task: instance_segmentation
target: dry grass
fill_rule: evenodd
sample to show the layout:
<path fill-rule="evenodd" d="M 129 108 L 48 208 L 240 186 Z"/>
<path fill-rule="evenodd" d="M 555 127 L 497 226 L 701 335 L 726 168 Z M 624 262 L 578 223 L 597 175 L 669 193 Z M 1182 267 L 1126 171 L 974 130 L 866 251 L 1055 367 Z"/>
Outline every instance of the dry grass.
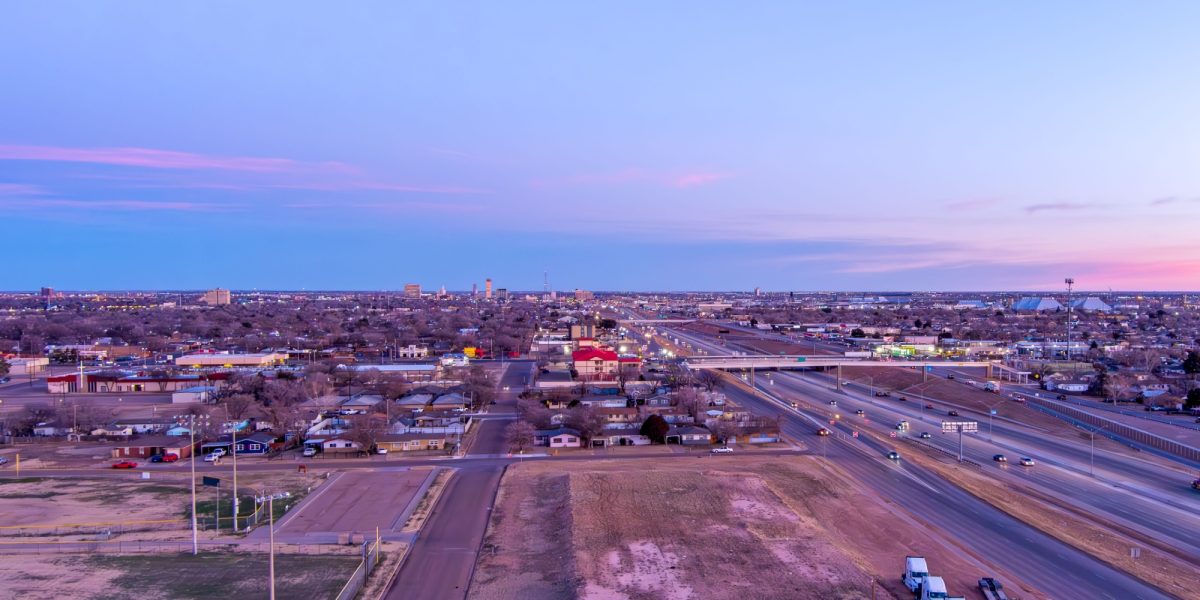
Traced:
<path fill-rule="evenodd" d="M 432 510 L 453 473 L 453 469 L 441 469 L 422 497 L 417 506 L 410 515 L 402 530 L 407 532 L 420 530 L 430 515 Z"/>
<path fill-rule="evenodd" d="M 923 554 L 949 572 L 974 573 L 977 569 L 923 525 L 898 515 L 884 501 L 861 492 L 843 473 L 810 457 L 781 459 L 739 457 L 705 461 L 703 471 L 682 463 L 664 464 L 648 459 L 560 464 L 532 463 L 511 467 L 505 475 L 469 596 L 487 600 L 517 598 L 536 600 L 567 597 L 591 599 L 789 598 L 870 598 L 873 579 L 879 581 L 874 598 L 907 597 L 896 576 L 904 554 Z M 846 507 L 853 507 L 853 518 L 847 518 Z"/>

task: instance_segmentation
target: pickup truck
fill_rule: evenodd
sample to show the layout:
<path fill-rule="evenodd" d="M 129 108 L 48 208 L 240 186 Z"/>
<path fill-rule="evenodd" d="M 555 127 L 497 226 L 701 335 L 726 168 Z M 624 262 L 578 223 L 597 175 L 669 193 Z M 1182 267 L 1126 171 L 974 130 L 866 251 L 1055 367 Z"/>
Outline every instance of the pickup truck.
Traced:
<path fill-rule="evenodd" d="M 994 578 L 988 577 L 984 577 L 979 580 L 979 587 L 986 600 L 1008 600 L 1008 597 L 1004 591 L 1001 583 Z"/>

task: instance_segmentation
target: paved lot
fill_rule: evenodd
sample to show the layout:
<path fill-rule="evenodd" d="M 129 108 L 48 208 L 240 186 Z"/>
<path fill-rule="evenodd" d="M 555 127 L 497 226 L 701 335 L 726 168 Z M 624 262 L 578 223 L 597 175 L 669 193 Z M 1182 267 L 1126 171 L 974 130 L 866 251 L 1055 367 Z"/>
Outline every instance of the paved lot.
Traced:
<path fill-rule="evenodd" d="M 432 477 L 433 470 L 428 468 L 414 468 L 402 470 L 349 471 L 338 474 L 335 479 L 306 499 L 297 511 L 286 516 L 275 530 L 277 538 L 336 539 L 336 535 L 343 532 L 373 534 L 377 526 L 384 533 L 400 530 L 404 524 L 401 519 L 426 480 Z"/>

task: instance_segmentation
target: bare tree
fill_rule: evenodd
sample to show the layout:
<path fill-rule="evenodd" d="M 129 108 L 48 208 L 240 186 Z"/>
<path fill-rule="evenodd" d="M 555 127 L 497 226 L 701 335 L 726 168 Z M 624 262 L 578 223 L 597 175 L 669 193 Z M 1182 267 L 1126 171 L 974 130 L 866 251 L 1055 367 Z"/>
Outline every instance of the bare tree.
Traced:
<path fill-rule="evenodd" d="M 222 400 L 221 404 L 228 412 L 230 418 L 240 421 L 249 416 L 251 411 L 257 404 L 253 395 L 246 393 L 237 393 L 228 396 Z"/>
<path fill-rule="evenodd" d="M 706 369 L 701 371 L 696 377 L 696 382 L 702 386 L 708 391 L 711 392 L 721 388 L 725 385 L 725 378 L 713 370 Z"/>
<path fill-rule="evenodd" d="M 524 421 L 515 421 L 506 428 L 505 434 L 509 449 L 515 452 L 522 452 L 528 447 L 533 445 L 536 432 L 534 426 L 528 422 Z"/>
<path fill-rule="evenodd" d="M 387 427 L 386 420 L 381 414 L 373 413 L 372 414 L 352 416 L 350 420 L 351 428 L 347 434 L 350 439 L 358 443 L 364 450 L 371 451 L 375 448 L 379 436 L 385 433 Z"/>

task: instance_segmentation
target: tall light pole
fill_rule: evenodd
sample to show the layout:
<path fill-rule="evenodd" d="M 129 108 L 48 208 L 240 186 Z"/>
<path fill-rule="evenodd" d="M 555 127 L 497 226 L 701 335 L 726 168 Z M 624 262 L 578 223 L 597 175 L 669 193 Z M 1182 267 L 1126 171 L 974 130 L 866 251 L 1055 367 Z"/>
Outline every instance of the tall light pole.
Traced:
<path fill-rule="evenodd" d="M 269 577 L 270 581 L 269 588 L 269 600 L 276 600 L 275 589 L 275 572 L 274 549 L 274 530 L 273 503 L 274 495 L 270 495 L 268 499 L 269 525 Z"/>
<path fill-rule="evenodd" d="M 1064 280 L 1067 286 L 1067 347 L 1066 351 L 1067 361 L 1071 362 L 1071 351 L 1072 329 L 1073 325 L 1072 320 L 1072 287 L 1074 283 L 1074 279 L 1069 277 Z"/>
<path fill-rule="evenodd" d="M 198 421 L 200 420 L 196 414 L 188 415 L 191 461 L 190 459 L 191 473 L 191 515 L 192 529 L 193 555 L 198 555 L 198 529 L 197 510 L 196 487 L 196 466 L 195 429 Z"/>

